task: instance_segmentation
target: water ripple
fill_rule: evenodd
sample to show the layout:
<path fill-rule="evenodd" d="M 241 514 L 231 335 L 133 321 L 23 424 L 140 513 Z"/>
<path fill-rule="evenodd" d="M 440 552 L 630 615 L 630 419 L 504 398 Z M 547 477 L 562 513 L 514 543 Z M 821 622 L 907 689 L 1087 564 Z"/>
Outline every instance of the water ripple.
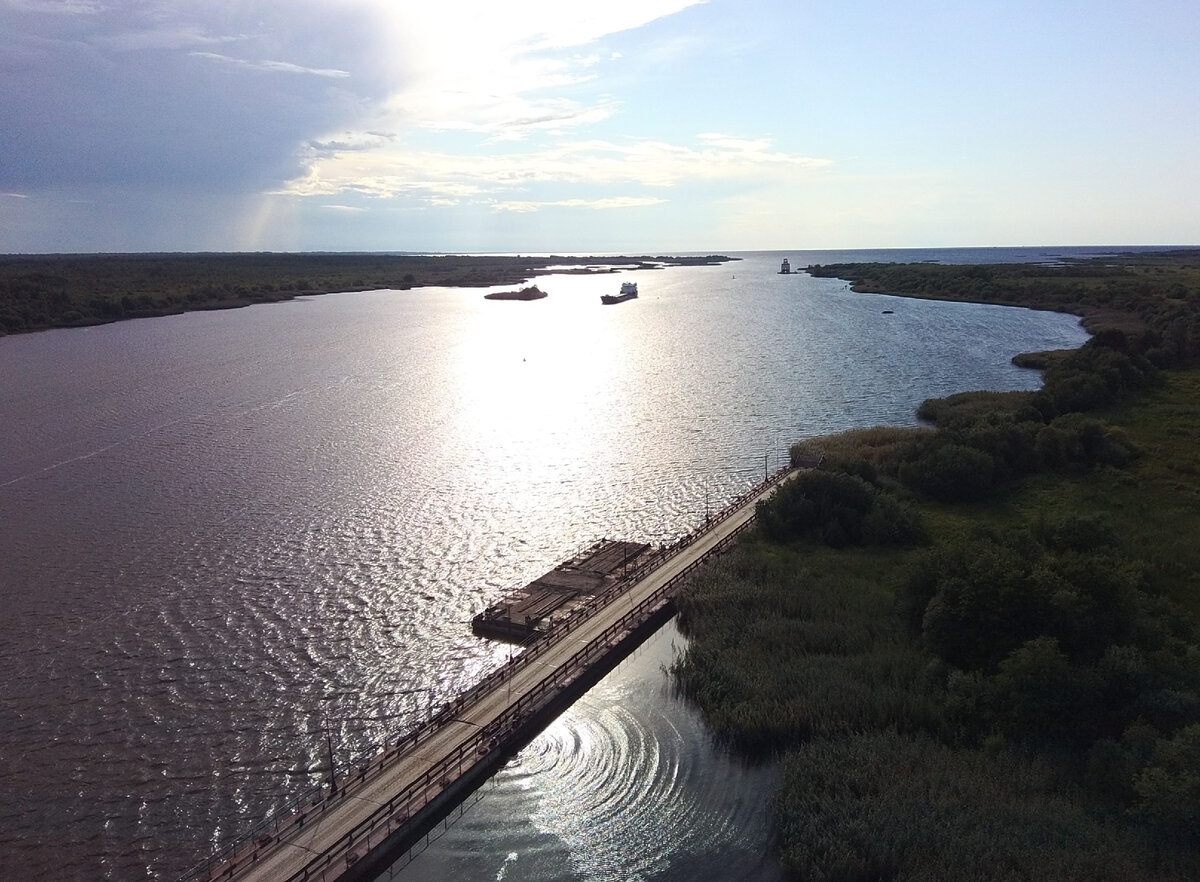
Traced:
<path fill-rule="evenodd" d="M 325 730 L 343 764 L 362 755 L 501 663 L 507 650 L 470 636 L 470 615 L 603 535 L 664 544 L 686 532 L 779 463 L 792 440 L 853 426 L 910 422 L 921 397 L 969 388 L 1030 388 L 1038 378 L 1007 363 L 1016 350 L 1067 347 L 1083 339 L 1072 318 L 1023 310 L 903 301 L 880 323 L 877 298 L 851 294 L 834 281 L 777 277 L 773 255 L 739 264 L 736 281 L 721 267 L 634 273 L 644 297 L 618 309 L 600 310 L 595 297 L 612 278 L 550 277 L 538 311 L 501 309 L 470 291 L 374 292 L 0 339 L 0 376 L 20 378 L 20 389 L 0 388 L 0 602 L 0 877 L 32 880 L 169 878 L 323 777 Z M 565 868 L 589 878 L 648 877 L 684 851 L 727 837 L 744 816 L 706 812 L 741 773 L 696 758 L 704 734 L 658 717 L 657 701 L 599 690 L 561 720 L 520 759 L 527 841 L 503 870 L 512 881 L 536 852 L 548 879 Z M 637 855 L 623 854 L 622 840 L 645 841 Z"/>

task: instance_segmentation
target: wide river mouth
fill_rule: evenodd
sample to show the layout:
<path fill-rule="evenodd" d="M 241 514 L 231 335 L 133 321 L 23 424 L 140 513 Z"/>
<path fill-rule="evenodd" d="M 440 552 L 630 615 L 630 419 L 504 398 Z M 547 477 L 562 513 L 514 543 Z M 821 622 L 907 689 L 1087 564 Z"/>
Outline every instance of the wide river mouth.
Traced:
<path fill-rule="evenodd" d="M 1087 337 L 1071 315 L 855 294 L 843 282 L 777 273 L 782 254 L 748 253 L 726 265 L 538 278 L 548 298 L 530 302 L 488 301 L 484 290 L 426 289 L 331 295 L 226 312 L 199 313 L 0 339 L 0 681 L 0 877 L 32 879 L 171 879 L 322 778 L 327 728 L 341 761 L 360 756 L 502 662 L 508 649 L 470 634 L 471 615 L 601 537 L 668 543 L 783 462 L 789 442 L 852 427 L 913 424 L 920 400 L 964 390 L 1035 388 L 1041 376 L 1009 364 L 1016 352 L 1077 346 Z M 615 699 L 602 715 L 551 728 L 518 762 L 539 781 L 572 762 L 620 785 L 604 797 L 616 815 L 635 817 L 655 779 L 629 774 L 661 740 L 641 703 Z M 516 809 L 543 836 L 556 837 L 575 868 L 592 867 L 570 819 L 549 817 L 575 804 L 566 791 Z M 627 280 L 639 282 L 640 298 L 611 307 L 599 301 Z M 671 779 L 705 785 L 702 764 Z"/>

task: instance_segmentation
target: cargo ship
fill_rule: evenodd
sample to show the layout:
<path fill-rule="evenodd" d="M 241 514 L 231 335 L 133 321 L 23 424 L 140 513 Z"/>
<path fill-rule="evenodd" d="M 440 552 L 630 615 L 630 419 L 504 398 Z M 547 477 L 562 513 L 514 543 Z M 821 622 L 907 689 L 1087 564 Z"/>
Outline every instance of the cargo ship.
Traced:
<path fill-rule="evenodd" d="M 601 295 L 601 300 L 602 304 L 609 305 L 619 303 L 638 297 L 638 290 L 636 282 L 624 282 L 621 286 L 619 295 Z"/>

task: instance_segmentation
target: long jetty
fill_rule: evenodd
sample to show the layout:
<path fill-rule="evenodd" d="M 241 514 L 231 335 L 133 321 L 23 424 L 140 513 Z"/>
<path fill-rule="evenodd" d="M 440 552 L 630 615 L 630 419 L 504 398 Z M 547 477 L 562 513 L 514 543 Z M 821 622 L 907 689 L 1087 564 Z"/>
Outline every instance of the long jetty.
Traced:
<path fill-rule="evenodd" d="M 415 729 L 388 741 L 383 750 L 310 800 L 263 821 L 240 840 L 184 876 L 188 882 L 352 882 L 376 878 L 561 711 L 619 661 L 673 613 L 673 598 L 683 583 L 700 565 L 727 550 L 755 520 L 755 506 L 795 472 L 786 467 L 706 519 L 706 523 L 667 548 L 641 556 L 629 573 L 564 618 L 472 688 L 448 702 Z"/>

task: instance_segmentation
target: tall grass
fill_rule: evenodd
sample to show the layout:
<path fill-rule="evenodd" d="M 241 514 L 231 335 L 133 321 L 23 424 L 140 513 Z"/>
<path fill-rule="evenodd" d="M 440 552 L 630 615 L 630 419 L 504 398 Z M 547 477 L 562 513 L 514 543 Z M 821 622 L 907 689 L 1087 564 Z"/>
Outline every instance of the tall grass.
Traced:
<path fill-rule="evenodd" d="M 782 863 L 802 879 L 824 882 L 925 882 L 931 880 L 987 880 L 991 882 L 1025 882 L 1029 880 L 1075 880 L 1127 882 L 1197 879 L 1197 863 L 1158 852 L 1117 815 L 1091 805 L 1087 796 L 1066 784 L 1054 762 L 1009 751 L 988 752 L 951 747 L 923 735 L 876 731 L 814 740 L 792 751 L 785 760 L 782 784 L 771 805 L 784 845 Z"/>
<path fill-rule="evenodd" d="M 1200 520 L 1199 373 L 1165 372 L 1165 383 L 1090 418 L 1071 413 L 1046 420 L 1067 455 L 1055 460 L 1045 443 L 1020 460 L 1022 433 L 991 431 L 1034 423 L 1029 394 L 961 396 L 928 406 L 937 431 L 874 429 L 798 444 L 794 456 L 824 455 L 826 468 L 850 473 L 879 495 L 904 494 L 932 533 L 932 548 L 885 546 L 828 548 L 820 531 L 792 531 L 785 545 L 753 537 L 692 581 L 678 602 L 689 647 L 674 669 L 680 689 L 700 704 L 718 739 L 750 757 L 781 757 L 785 773 L 773 805 L 783 863 L 804 880 L 1200 879 L 1200 644 L 1180 605 L 1200 610 L 1200 563 L 1192 529 Z M 985 500 L 966 505 L 921 499 L 923 487 L 909 487 L 897 462 L 938 466 L 928 454 L 951 437 L 982 447 L 1007 469 Z"/>
<path fill-rule="evenodd" d="M 1176 880 L 1200 878 L 1200 852 L 1187 833 L 1156 835 L 1157 818 L 1132 814 L 1095 783 L 1116 775 L 1115 789 L 1127 794 L 1133 766 L 1108 770 L 1103 749 L 1086 758 L 1107 768 L 1084 768 L 1084 758 L 1063 752 L 1027 753 L 1017 740 L 963 738 L 961 679 L 908 634 L 894 600 L 895 575 L 923 551 L 911 549 L 830 549 L 814 545 L 779 546 L 752 538 L 693 580 L 679 601 L 681 630 L 691 639 L 674 670 L 678 687 L 699 704 L 716 738 L 747 757 L 782 759 L 784 775 L 771 804 L 783 863 L 801 879 L 840 882 L 887 880 Z M 1129 762 L 1130 741 L 1118 745 L 1103 742 L 1114 761 Z M 1186 782 L 1171 784 L 1171 793 L 1188 792 Z"/>
<path fill-rule="evenodd" d="M 812 737 L 888 727 L 906 731 L 940 727 L 940 697 L 927 676 L 928 657 L 904 634 L 893 609 L 892 595 L 851 567 L 838 566 L 832 552 L 822 549 L 804 557 L 798 549 L 748 542 L 694 580 L 679 601 L 681 629 L 693 640 L 673 671 L 682 690 L 701 705 L 717 737 L 739 750 L 760 757 L 802 743 Z M 887 552 L 844 552 L 859 555 L 871 569 L 889 558 Z"/>

